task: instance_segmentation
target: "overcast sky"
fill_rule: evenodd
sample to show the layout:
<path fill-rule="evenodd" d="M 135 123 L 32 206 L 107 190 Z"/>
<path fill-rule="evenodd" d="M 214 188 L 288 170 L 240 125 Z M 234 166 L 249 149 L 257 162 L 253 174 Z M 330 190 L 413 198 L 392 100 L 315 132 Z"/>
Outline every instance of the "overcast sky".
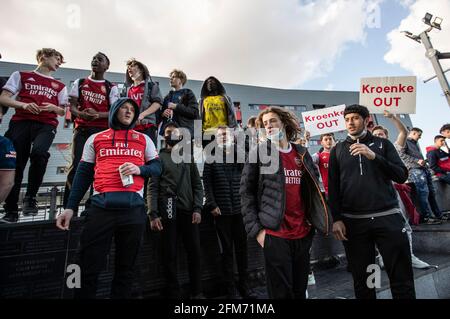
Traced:
<path fill-rule="evenodd" d="M 165 75 L 174 67 L 180 67 L 193 79 L 203 79 L 213 74 L 227 82 L 282 87 L 297 86 L 318 75 L 327 73 L 332 67 L 336 57 L 349 42 L 361 42 L 364 37 L 368 1 L 358 0 L 351 1 L 239 0 L 167 0 L 163 1 L 131 0 L 50 1 L 46 0 L 3 0 L 2 8 L 11 8 L 0 13 L 2 24 L 7 27 L 0 30 L 4 60 L 33 62 L 33 53 L 38 47 L 47 46 L 59 48 L 68 60 L 66 67 L 89 68 L 91 56 L 98 50 L 104 51 L 112 61 L 111 70 L 124 71 L 125 60 L 132 56 L 145 62 L 154 75 Z"/>
<path fill-rule="evenodd" d="M 134 57 L 146 63 L 153 75 L 165 76 L 175 67 L 183 69 L 191 79 L 202 80 L 213 74 L 224 82 L 286 88 L 359 90 L 359 77 L 393 75 L 418 75 L 419 81 L 434 74 L 430 62 L 425 58 L 423 46 L 404 37 L 399 31 L 408 30 L 416 34 L 426 29 L 421 20 L 427 10 L 444 18 L 443 31 L 432 31 L 432 42 L 438 50 L 450 52 L 450 0 L 219 0 L 15 0 L 3 0 L 0 15 L 0 51 L 4 61 L 35 63 L 34 57 L 36 49 L 42 47 L 55 47 L 63 53 L 67 61 L 65 67 L 89 69 L 91 57 L 98 51 L 103 51 L 111 58 L 111 71 L 124 72 L 126 59 Z M 450 109 L 446 104 L 437 81 L 418 87 L 418 114 L 412 117 L 414 124 L 430 130 L 433 137 L 443 121 L 450 122 Z M 442 116 L 433 120 L 427 107 L 434 105 Z"/>

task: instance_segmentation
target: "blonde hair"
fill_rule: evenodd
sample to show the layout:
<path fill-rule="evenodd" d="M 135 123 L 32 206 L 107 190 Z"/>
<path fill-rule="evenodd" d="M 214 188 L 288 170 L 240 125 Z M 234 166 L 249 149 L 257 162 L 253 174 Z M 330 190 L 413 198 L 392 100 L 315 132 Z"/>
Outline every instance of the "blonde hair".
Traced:
<path fill-rule="evenodd" d="M 52 48 L 44 48 L 37 50 L 36 57 L 36 59 L 39 64 L 42 57 L 46 57 L 59 56 L 61 61 L 61 63 L 65 63 L 63 55 L 58 51 Z"/>
<path fill-rule="evenodd" d="M 182 71 L 178 69 L 175 69 L 171 71 L 169 75 L 171 77 L 173 75 L 181 80 L 183 87 L 187 81 L 187 77 L 185 73 Z"/>

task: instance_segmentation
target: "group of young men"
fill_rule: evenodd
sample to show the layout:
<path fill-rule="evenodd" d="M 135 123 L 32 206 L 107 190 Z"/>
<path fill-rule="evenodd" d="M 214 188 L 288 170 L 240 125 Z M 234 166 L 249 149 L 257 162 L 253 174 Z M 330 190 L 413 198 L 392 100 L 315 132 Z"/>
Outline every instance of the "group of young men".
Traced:
<path fill-rule="evenodd" d="M 152 230 L 161 232 L 164 272 L 167 285 L 166 296 L 179 299 L 181 291 L 177 276 L 177 241 L 181 239 L 187 251 L 191 298 L 203 298 L 201 283 L 201 251 L 199 231 L 203 211 L 212 214 L 221 245 L 222 265 L 228 298 L 256 298 L 248 284 L 247 237 L 254 237 L 263 249 L 269 298 L 305 298 L 310 266 L 310 251 L 315 231 L 327 235 L 331 232 L 344 244 L 357 298 L 376 298 L 375 289 L 367 285 L 367 267 L 375 262 L 377 248 L 381 255 L 391 283 L 393 298 L 415 298 L 412 267 L 421 263 L 412 253 L 411 238 L 394 183 L 401 185 L 410 179 L 419 195 L 423 222 L 432 223 L 446 219 L 433 200 L 434 191 L 427 165 L 417 145 L 422 131 L 413 128 L 406 139 L 406 130 L 397 118 L 387 113 L 401 133 L 393 145 L 387 138 L 388 132 L 380 126 L 368 131 L 369 111 L 362 105 L 347 105 L 344 114 L 348 137 L 337 145 L 332 134 L 321 135 L 322 151 L 311 156 L 306 148 L 294 142 L 301 133 L 298 119 L 289 111 L 276 107 L 266 108 L 251 124 L 250 135 L 241 148 L 231 131 L 237 124 L 234 106 L 223 85 L 213 76 L 205 80 L 198 104 L 193 92 L 183 87 L 187 79 L 181 70 L 170 72 L 171 91 L 163 100 L 157 83 L 153 82 L 146 66 L 135 59 L 128 61 L 124 93 L 103 77 L 111 62 L 104 53 L 99 52 L 92 59 L 90 77 L 76 80 L 69 94 L 63 84 L 50 76 L 64 62 L 62 54 L 53 49 L 41 49 L 37 53 L 38 68 L 32 72 L 14 72 L 0 94 L 0 104 L 15 109 L 6 137 L 12 141 L 16 154 L 7 141 L 10 162 L 17 156 L 13 187 L 5 201 L 3 222 L 16 222 L 18 217 L 18 203 L 24 168 L 30 158 L 29 180 L 22 207 L 23 214 L 38 214 L 36 196 L 44 174 L 58 123 L 57 116 L 63 116 L 68 105 L 75 122 L 72 149 L 72 161 L 67 180 L 62 213 L 57 218 L 57 227 L 67 231 L 81 201 L 92 184 L 92 194 L 87 205 L 79 253 L 82 272 L 81 288 L 74 294 L 80 298 L 95 298 L 97 281 L 114 238 L 115 244 L 115 270 L 111 294 L 112 298 L 130 298 L 134 266 L 149 215 Z M 441 181 L 449 182 L 448 151 L 441 150 L 445 141 L 441 135 L 429 153 L 429 161 Z M 205 163 L 202 182 L 197 166 L 191 155 L 195 120 L 201 120 L 203 145 L 213 159 Z M 264 170 L 273 164 L 263 160 L 264 153 L 277 163 L 275 170 Z M 164 146 L 158 153 L 155 144 L 158 135 L 163 136 Z M 233 249 L 240 278 L 235 282 L 233 268 Z M 188 161 L 179 162 L 173 154 L 187 152 Z M 440 133 L 450 135 L 448 124 Z M 244 153 L 245 161 L 236 160 Z M 429 201 L 435 218 L 431 218 Z"/>

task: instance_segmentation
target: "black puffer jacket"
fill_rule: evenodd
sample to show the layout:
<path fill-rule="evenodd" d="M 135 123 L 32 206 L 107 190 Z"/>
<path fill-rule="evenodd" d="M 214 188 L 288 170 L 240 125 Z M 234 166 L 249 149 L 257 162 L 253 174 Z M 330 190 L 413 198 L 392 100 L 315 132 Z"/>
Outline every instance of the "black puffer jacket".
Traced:
<path fill-rule="evenodd" d="M 203 176 L 203 180 L 206 198 L 206 209 L 209 211 L 219 206 L 222 215 L 241 214 L 241 206 L 239 190 L 240 190 L 240 182 L 244 163 L 237 163 L 237 161 L 233 161 L 233 163 L 226 163 L 225 158 L 222 163 L 214 162 L 210 163 L 206 162 L 204 165 Z M 236 158 L 236 147 L 233 150 L 233 157 Z M 245 150 L 239 150 L 242 152 Z"/>
<path fill-rule="evenodd" d="M 285 205 L 285 180 L 284 169 L 282 163 L 281 157 L 278 153 L 279 164 L 276 173 L 261 174 L 263 168 L 270 165 L 261 163 L 260 157 L 255 153 L 264 154 L 271 154 L 273 144 L 269 143 L 263 143 L 251 151 L 243 170 L 240 189 L 242 212 L 245 227 L 249 237 L 256 237 L 260 230 L 265 229 L 278 230 L 284 217 Z M 332 222 L 325 200 L 320 191 L 317 170 L 307 149 L 299 145 L 291 145 L 296 149 L 306 170 L 302 178 L 301 197 L 305 204 L 305 210 L 307 219 L 313 226 L 327 236 Z M 253 163 L 255 158 L 257 163 Z"/>
<path fill-rule="evenodd" d="M 198 103 L 195 95 L 191 89 L 183 88 L 178 91 L 178 99 L 174 100 L 175 92 L 177 91 L 170 91 L 164 99 L 163 105 L 160 111 L 159 116 L 162 120 L 164 125 L 167 121 L 167 119 L 162 117 L 162 113 L 168 108 L 168 103 L 172 102 L 178 105 L 173 112 L 173 116 L 172 120 L 177 123 L 179 127 L 186 128 L 190 131 L 191 139 L 194 138 L 194 120 L 200 119 Z"/>

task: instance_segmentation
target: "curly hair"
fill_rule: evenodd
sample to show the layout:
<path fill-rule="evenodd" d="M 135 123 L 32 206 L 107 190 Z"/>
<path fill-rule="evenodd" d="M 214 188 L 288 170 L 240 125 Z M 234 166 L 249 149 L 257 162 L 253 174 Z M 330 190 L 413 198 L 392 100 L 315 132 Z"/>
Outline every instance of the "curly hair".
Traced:
<path fill-rule="evenodd" d="M 146 80 L 148 79 L 151 80 L 151 77 L 148 69 L 146 65 L 139 61 L 134 58 L 132 58 L 128 60 L 126 64 L 127 68 L 127 71 L 125 72 L 126 76 L 126 80 L 125 81 L 127 85 L 131 85 L 133 82 L 133 81 L 128 73 L 128 67 L 131 66 L 135 66 L 135 65 L 139 68 L 143 75 L 143 79 Z"/>
<path fill-rule="evenodd" d="M 265 114 L 272 113 L 276 114 L 280 119 L 283 124 L 285 129 L 286 135 L 288 141 L 293 141 L 298 138 L 301 134 L 301 129 L 299 125 L 299 121 L 295 114 L 280 107 L 273 106 L 265 109 L 258 114 L 256 122 L 256 128 L 264 128 L 262 118 Z"/>

